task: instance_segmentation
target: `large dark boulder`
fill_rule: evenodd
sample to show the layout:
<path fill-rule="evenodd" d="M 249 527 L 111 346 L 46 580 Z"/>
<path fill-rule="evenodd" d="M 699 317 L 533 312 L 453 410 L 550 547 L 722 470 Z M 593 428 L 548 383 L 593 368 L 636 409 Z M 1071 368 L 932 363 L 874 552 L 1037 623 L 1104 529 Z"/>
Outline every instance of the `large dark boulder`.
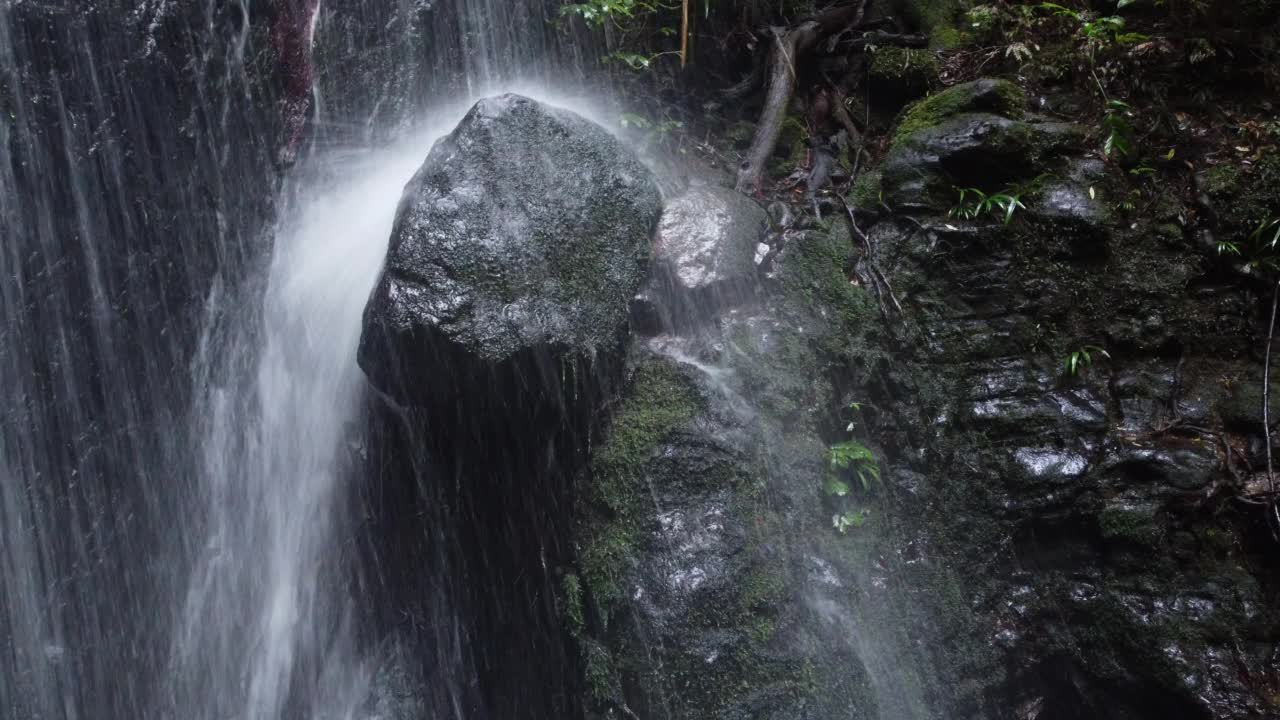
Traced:
<path fill-rule="evenodd" d="M 385 268 L 365 311 L 358 361 L 374 386 L 405 404 L 454 406 L 460 394 L 489 388 L 502 393 L 541 395 L 564 377 L 581 377 L 620 352 L 630 300 L 647 273 L 651 238 L 662 203 L 653 174 L 603 128 L 573 113 L 512 94 L 479 101 L 451 134 L 438 142 L 406 189 L 393 230 Z"/>

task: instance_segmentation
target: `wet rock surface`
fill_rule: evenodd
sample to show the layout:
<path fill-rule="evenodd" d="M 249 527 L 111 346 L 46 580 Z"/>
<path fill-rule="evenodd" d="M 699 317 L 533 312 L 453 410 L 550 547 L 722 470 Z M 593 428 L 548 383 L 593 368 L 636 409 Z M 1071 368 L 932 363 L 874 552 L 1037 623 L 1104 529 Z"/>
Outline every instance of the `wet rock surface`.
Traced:
<path fill-rule="evenodd" d="M 652 233 L 662 204 L 654 178 L 638 159 L 602 128 L 574 114 L 513 94 L 479 101 L 450 135 L 438 142 L 406 190 L 395 225 L 384 271 L 367 306 L 358 360 L 374 386 L 409 402 L 448 401 L 461 387 L 503 364 L 519 366 L 523 384 L 538 386 L 557 372 L 558 359 L 589 360 L 618 353 L 630 301 L 646 274 Z"/>
<path fill-rule="evenodd" d="M 755 271 L 754 256 L 768 226 L 768 216 L 760 206 L 730 188 L 699 182 L 666 203 L 655 241 L 655 255 L 659 271 L 665 273 L 679 294 L 704 296 L 692 300 L 714 300 L 717 295 L 730 302 L 753 283 Z"/>
<path fill-rule="evenodd" d="M 899 510 L 920 546 L 933 549 L 934 565 L 918 567 L 913 582 L 929 587 L 934 616 L 949 630 L 938 665 L 952 709 L 964 717 L 1111 718 L 1276 717 L 1277 645 L 1280 629 L 1271 543 L 1257 507 L 1236 497 L 1256 483 L 1261 435 L 1260 367 L 1252 349 L 1248 287 L 1222 288 L 1202 280 L 1210 271 L 1178 224 L 1177 203 L 1159 197 L 1139 221 L 1121 221 L 1113 204 L 1100 203 L 1116 172 L 1078 150 L 1031 141 L 1006 143 L 1021 122 L 1034 134 L 1037 123 L 942 111 L 904 136 L 885 162 L 885 186 L 898 211 L 869 228 L 877 264 L 887 274 L 905 311 L 893 323 L 897 353 L 876 393 L 889 412 L 883 430 L 891 484 L 903 489 Z M 1031 179 L 1050 172 L 1008 226 L 987 217 L 969 223 L 945 216 L 944 189 L 968 177 L 984 178 L 987 191 Z M 1012 154 L 998 175 L 986 164 L 992 140 Z M 1081 350 L 1091 353 L 1088 364 L 1071 373 L 1064 363 Z"/>
<path fill-rule="evenodd" d="M 904 113 L 882 170 L 885 199 L 893 208 L 945 209 L 955 202 L 955 187 L 981 187 L 993 192 L 1011 181 L 1031 179 L 1065 149 L 1083 140 L 1085 133 L 1077 126 L 1027 117 L 1021 90 L 1006 81 L 980 80 L 953 87 L 916 103 Z"/>
<path fill-rule="evenodd" d="M 847 237 L 816 230 L 767 237 L 777 260 L 768 272 L 752 269 L 760 293 L 717 305 L 703 305 L 699 322 L 667 329 L 632 344 L 626 386 L 578 483 L 578 563 L 566 580 L 566 615 L 582 653 L 591 717 L 766 718 L 927 717 L 929 713 L 908 629 L 893 620 L 911 602 L 892 587 L 893 563 L 878 562 L 880 535 L 842 535 L 832 526 L 832 508 L 821 490 L 828 473 L 825 410 L 837 404 L 838 392 L 827 375 L 847 346 L 860 341 L 859 323 L 872 313 L 863 292 L 849 284 L 841 269 Z M 721 249 L 737 253 L 747 246 L 740 232 L 756 243 L 758 224 L 729 223 L 709 236 L 740 246 Z M 680 302 L 683 287 L 659 291 L 654 302 Z M 701 254 L 688 262 L 714 263 L 720 252 Z"/>

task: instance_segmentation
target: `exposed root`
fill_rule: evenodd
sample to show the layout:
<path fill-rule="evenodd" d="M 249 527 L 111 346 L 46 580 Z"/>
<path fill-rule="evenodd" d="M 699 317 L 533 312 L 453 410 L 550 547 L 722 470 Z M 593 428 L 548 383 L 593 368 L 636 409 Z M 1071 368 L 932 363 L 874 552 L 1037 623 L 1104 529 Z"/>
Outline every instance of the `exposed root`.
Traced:
<path fill-rule="evenodd" d="M 1268 485 L 1268 493 L 1271 497 L 1268 509 L 1268 524 L 1275 539 L 1280 542 L 1280 502 L 1277 501 L 1272 447 L 1272 434 L 1269 409 L 1270 389 L 1270 373 L 1272 349 L 1274 337 L 1277 308 L 1280 304 L 1280 281 L 1273 288 L 1271 308 L 1264 359 L 1262 398 L 1262 419 L 1266 452 L 1266 465 Z"/>
<path fill-rule="evenodd" d="M 790 28 L 774 27 L 769 29 L 772 39 L 769 55 L 769 84 L 764 107 L 745 159 L 738 172 L 736 188 L 746 194 L 756 194 L 762 187 L 764 170 L 775 148 L 797 81 L 797 65 L 801 57 L 813 50 L 823 38 L 858 25 L 864 13 L 866 0 L 859 0 L 853 4 L 834 8 Z"/>
<path fill-rule="evenodd" d="M 875 263 L 874 250 L 869 237 L 859 227 L 852 209 L 841 195 L 837 194 L 836 197 L 844 208 L 851 230 L 863 243 L 866 254 L 866 262 L 883 316 L 889 320 L 890 314 L 884 300 L 886 294 L 899 314 L 903 314 L 903 309 L 896 297 L 888 279 Z"/>

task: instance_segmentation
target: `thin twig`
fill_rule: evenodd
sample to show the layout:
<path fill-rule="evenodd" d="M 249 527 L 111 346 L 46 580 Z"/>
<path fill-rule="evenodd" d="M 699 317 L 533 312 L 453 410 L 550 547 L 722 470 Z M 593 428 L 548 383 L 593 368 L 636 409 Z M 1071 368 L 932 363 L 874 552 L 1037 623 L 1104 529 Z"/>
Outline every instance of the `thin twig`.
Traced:
<path fill-rule="evenodd" d="M 1276 494 L 1272 447 L 1272 436 L 1269 411 L 1271 354 L 1274 336 L 1277 308 L 1280 303 L 1280 280 L 1274 285 L 1270 319 L 1268 329 L 1266 349 L 1264 356 L 1264 367 L 1262 397 L 1262 416 L 1266 450 L 1267 473 L 1269 494 L 1274 498 Z M 1268 521 L 1274 538 L 1280 542 L 1280 504 L 1273 499 L 1269 510 Z"/>
<path fill-rule="evenodd" d="M 852 231 L 862 240 L 867 253 L 866 261 L 871 274 L 873 283 L 876 287 L 877 295 L 881 297 L 881 306 L 882 312 L 887 318 L 889 314 L 883 303 L 880 286 L 882 284 L 894 306 L 900 314 L 904 312 L 894 293 L 888 278 L 879 269 L 874 258 L 874 251 L 868 235 L 858 226 L 854 212 L 842 195 L 836 192 L 835 196 L 844 208 Z"/>

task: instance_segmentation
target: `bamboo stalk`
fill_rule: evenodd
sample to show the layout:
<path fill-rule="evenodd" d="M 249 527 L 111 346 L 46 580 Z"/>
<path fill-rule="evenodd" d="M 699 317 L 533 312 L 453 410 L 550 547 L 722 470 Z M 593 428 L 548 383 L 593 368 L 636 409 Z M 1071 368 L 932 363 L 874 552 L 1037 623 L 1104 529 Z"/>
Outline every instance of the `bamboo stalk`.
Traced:
<path fill-rule="evenodd" d="M 687 65 L 688 57 L 689 17 L 689 6 L 690 0 L 682 0 L 682 16 L 681 39 L 681 49 L 680 53 L 681 59 L 681 67 L 683 68 Z"/>

